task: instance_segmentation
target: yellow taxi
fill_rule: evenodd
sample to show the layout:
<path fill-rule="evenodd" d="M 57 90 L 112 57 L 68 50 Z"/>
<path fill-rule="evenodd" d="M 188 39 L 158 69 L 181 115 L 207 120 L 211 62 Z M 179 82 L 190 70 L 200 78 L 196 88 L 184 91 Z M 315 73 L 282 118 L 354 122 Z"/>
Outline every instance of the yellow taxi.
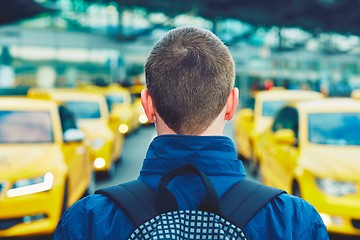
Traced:
<path fill-rule="evenodd" d="M 80 128 L 83 129 L 91 141 L 91 154 L 94 161 L 93 165 L 96 172 L 100 172 L 104 173 L 109 177 L 113 177 L 115 173 L 116 169 L 115 163 L 120 160 L 124 141 L 124 135 L 119 132 L 114 130 L 114 126 L 118 126 L 118 122 L 112 123 L 109 119 L 108 107 L 104 95 L 97 93 L 92 93 L 86 92 L 76 89 L 30 89 L 28 95 L 34 97 L 48 97 L 62 103 L 74 112 L 79 121 Z"/>
<path fill-rule="evenodd" d="M 119 124 L 112 127 L 116 130 L 123 134 L 128 134 L 136 130 L 140 127 L 140 123 L 139 123 L 136 109 L 133 106 L 133 100 L 131 95 L 129 89 L 125 88 L 118 84 L 111 84 L 107 86 L 84 85 L 80 88 L 82 91 L 99 93 L 103 94 L 106 98 L 107 103 L 111 121 Z"/>
<path fill-rule="evenodd" d="M 319 99 L 324 97 L 321 93 L 308 90 L 297 90 L 275 89 L 254 93 L 254 109 L 248 108 L 243 108 L 237 111 L 234 119 L 234 123 L 233 127 L 234 131 L 234 140 L 238 155 L 239 158 L 248 162 L 250 166 L 250 170 L 253 174 L 257 174 L 258 167 L 257 142 L 259 135 L 273 122 L 273 117 L 281 107 L 289 102 L 294 101 L 310 99 Z"/>
<path fill-rule="evenodd" d="M 137 114 L 136 109 L 133 107 L 131 95 L 129 90 L 119 85 L 110 85 L 102 88 L 107 102 L 111 118 L 118 118 L 120 123 L 119 122 L 118 130 L 123 134 L 127 134 L 132 132 L 138 129 L 140 125 Z"/>
<path fill-rule="evenodd" d="M 94 191 L 94 182 L 92 162 L 90 158 L 84 132 L 79 129 L 73 114 L 69 109 L 52 101 L 29 99 L 25 97 L 0 97 L 0 238 L 14 236 L 20 237 L 50 234 L 54 231 L 63 212 L 72 204 L 83 196 Z"/>
<path fill-rule="evenodd" d="M 329 232 L 360 236 L 360 166 L 359 162 L 360 150 L 360 103 L 352 98 L 335 98 L 299 102 L 290 104 L 280 110 L 276 116 L 271 127 L 264 132 L 259 141 L 262 150 L 259 155 L 260 159 L 260 175 L 264 184 L 281 188 L 294 195 L 300 196 L 312 204 L 317 209 L 324 221 Z"/>
<path fill-rule="evenodd" d="M 148 119 L 142 106 L 141 99 L 141 93 L 144 88 L 145 90 L 145 86 L 141 84 L 137 84 L 130 87 L 129 89 L 133 99 L 133 107 L 135 110 L 137 115 L 138 121 L 141 125 L 149 125 L 150 123 Z"/>

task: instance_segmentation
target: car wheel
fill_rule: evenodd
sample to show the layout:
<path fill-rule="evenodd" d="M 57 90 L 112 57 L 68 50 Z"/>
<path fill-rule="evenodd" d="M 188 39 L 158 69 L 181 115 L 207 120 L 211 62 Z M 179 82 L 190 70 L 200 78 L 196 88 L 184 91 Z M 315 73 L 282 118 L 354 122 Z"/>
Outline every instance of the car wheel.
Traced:
<path fill-rule="evenodd" d="M 244 165 L 248 165 L 249 162 L 241 153 L 237 153 L 237 159 L 242 161 Z"/>
<path fill-rule="evenodd" d="M 259 170 L 260 166 L 259 161 L 253 158 L 254 159 L 250 160 L 249 167 L 250 173 L 255 177 L 257 177 L 259 174 Z"/>
<path fill-rule="evenodd" d="M 122 150 L 120 150 L 117 154 L 113 156 L 113 157 L 115 164 L 118 164 L 120 162 L 121 158 Z M 114 152 L 114 149 L 115 151 L 117 145 L 120 145 L 120 141 L 119 137 L 120 136 L 116 137 L 116 140 L 113 147 L 112 152 Z"/>
<path fill-rule="evenodd" d="M 257 174 L 255 175 L 254 176 L 257 181 L 262 183 L 265 184 L 264 182 L 264 178 L 262 172 L 260 163 L 258 161 L 257 166 L 258 166 L 257 169 Z"/>
<path fill-rule="evenodd" d="M 116 166 L 113 160 L 110 167 L 106 172 L 106 177 L 110 179 L 114 177 L 116 173 Z"/>
<path fill-rule="evenodd" d="M 292 189 L 292 195 L 299 197 L 301 197 L 301 193 L 299 185 L 296 181 L 294 181 Z"/>
<path fill-rule="evenodd" d="M 83 197 L 90 195 L 94 193 L 96 189 L 95 184 L 95 174 L 92 170 L 90 177 L 87 189 L 85 191 Z"/>
<path fill-rule="evenodd" d="M 260 164 L 258 158 L 255 156 L 254 149 L 252 149 L 251 156 L 249 160 L 249 169 L 251 174 L 255 177 L 259 176 L 258 175 Z"/>
<path fill-rule="evenodd" d="M 120 165 L 122 162 L 122 155 L 120 155 L 117 159 L 115 163 L 116 165 Z"/>
<path fill-rule="evenodd" d="M 67 204 L 68 206 L 68 181 L 66 180 L 64 188 L 63 203 L 62 202 L 61 216 L 65 213 L 68 207 Z"/>

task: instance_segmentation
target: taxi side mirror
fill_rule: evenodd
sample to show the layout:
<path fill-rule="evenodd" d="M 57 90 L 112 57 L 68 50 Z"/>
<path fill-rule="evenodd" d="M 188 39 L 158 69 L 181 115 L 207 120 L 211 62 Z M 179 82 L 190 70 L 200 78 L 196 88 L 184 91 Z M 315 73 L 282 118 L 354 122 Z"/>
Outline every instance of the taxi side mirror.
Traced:
<path fill-rule="evenodd" d="M 78 129 L 67 129 L 63 135 L 64 142 L 68 143 L 73 142 L 81 142 L 85 140 L 85 133 L 82 131 Z"/>
<path fill-rule="evenodd" d="M 288 145 L 295 145 L 296 141 L 296 139 L 294 131 L 290 129 L 279 129 L 281 130 L 277 130 L 274 134 L 276 140 L 280 143 Z"/>
<path fill-rule="evenodd" d="M 117 115 L 116 111 L 112 111 L 109 116 L 109 123 L 112 124 L 118 124 L 120 120 L 118 114 Z"/>
<path fill-rule="evenodd" d="M 123 104 L 113 104 L 110 112 L 110 117 L 113 116 L 115 116 L 119 114 L 119 112 L 121 112 Z"/>

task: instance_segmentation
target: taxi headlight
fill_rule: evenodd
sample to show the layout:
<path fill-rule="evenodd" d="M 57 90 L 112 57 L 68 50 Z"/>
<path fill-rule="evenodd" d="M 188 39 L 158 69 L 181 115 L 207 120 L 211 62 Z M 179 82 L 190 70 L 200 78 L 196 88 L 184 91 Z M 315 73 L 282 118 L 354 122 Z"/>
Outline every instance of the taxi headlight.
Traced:
<path fill-rule="evenodd" d="M 91 144 L 94 149 L 98 149 L 102 148 L 103 144 L 104 146 L 105 140 L 101 138 L 95 138 L 97 139 L 93 139 L 91 143 Z"/>
<path fill-rule="evenodd" d="M 356 192 L 356 187 L 354 183 L 353 182 L 339 181 L 334 180 L 330 179 L 325 179 L 317 178 L 316 181 L 317 186 L 325 193 L 329 195 L 338 196 L 343 196 L 348 194 L 352 194 Z"/>
<path fill-rule="evenodd" d="M 127 133 L 129 129 L 128 125 L 123 123 L 124 124 L 120 124 L 118 128 L 118 130 L 120 133 L 125 134 Z"/>
<path fill-rule="evenodd" d="M 139 121 L 142 125 L 143 124 L 147 123 L 148 119 L 146 115 L 145 114 L 141 114 L 139 117 Z"/>
<path fill-rule="evenodd" d="M 43 175 L 43 176 L 35 178 L 23 179 L 21 179 L 17 181 L 13 184 L 12 189 L 9 189 L 6 194 L 9 197 L 14 197 L 31 194 L 50 190 L 52 188 L 54 180 L 54 176 L 52 172 L 48 172 Z"/>

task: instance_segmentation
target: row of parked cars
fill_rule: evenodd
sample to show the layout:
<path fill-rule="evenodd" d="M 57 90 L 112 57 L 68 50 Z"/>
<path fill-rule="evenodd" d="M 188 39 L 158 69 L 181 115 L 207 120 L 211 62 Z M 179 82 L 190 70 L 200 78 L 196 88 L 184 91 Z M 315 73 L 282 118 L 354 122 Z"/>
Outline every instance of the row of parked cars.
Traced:
<path fill-rule="evenodd" d="M 329 232 L 349 235 L 360 236 L 360 90 L 354 91 L 350 98 L 328 98 L 317 92 L 302 90 L 291 90 L 275 89 L 256 93 L 254 97 L 254 109 L 244 108 L 239 110 L 235 116 L 234 127 L 235 142 L 239 158 L 248 163 L 250 171 L 257 176 L 264 184 L 284 189 L 289 193 L 303 198 L 312 204 L 318 211 L 327 226 Z"/>
<path fill-rule="evenodd" d="M 7 94 L 12 96 L 0 96 L 0 237 L 41 235 L 53 233 L 61 216 L 68 207 L 82 197 L 93 192 L 95 187 L 95 174 L 99 172 L 111 177 L 115 174 L 115 165 L 121 158 L 124 140 L 127 134 L 135 130 L 142 124 L 148 123 L 143 118 L 140 100 L 131 100 L 131 91 L 118 85 L 104 87 L 85 87 L 74 89 L 46 89 L 32 88 L 25 90 L 23 96 L 16 94 Z M 140 92 L 142 87 L 137 87 Z"/>

